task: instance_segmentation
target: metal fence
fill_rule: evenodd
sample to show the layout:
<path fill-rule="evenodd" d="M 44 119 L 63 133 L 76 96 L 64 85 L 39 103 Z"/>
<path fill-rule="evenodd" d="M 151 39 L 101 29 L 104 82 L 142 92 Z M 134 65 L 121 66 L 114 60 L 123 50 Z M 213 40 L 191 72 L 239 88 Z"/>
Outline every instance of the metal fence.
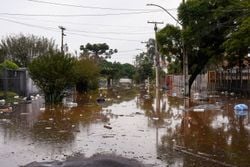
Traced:
<path fill-rule="evenodd" d="M 248 95 L 249 97 L 250 91 L 250 68 L 245 68 L 240 71 L 239 69 L 232 69 L 216 71 L 210 71 L 209 74 L 209 82 L 208 86 L 209 90 L 224 91 L 233 92 L 238 93 L 244 95 Z"/>
<path fill-rule="evenodd" d="M 171 94 L 176 94 L 178 96 L 182 96 L 184 92 L 184 79 L 183 75 L 168 75 L 166 78 L 166 82 Z M 197 92 L 207 92 L 208 88 L 208 74 L 201 74 L 199 75 L 198 75 L 192 85 L 191 90 L 191 94 Z"/>
<path fill-rule="evenodd" d="M 207 73 L 198 75 L 192 85 L 191 90 L 191 94 L 192 94 L 196 92 L 202 93 L 200 92 L 215 92 L 213 91 L 226 92 L 231 93 L 232 92 L 237 94 L 246 96 L 250 96 L 250 69 L 249 67 L 241 70 L 237 68 L 236 68 L 225 70 L 210 71 Z M 168 75 L 166 80 L 168 85 L 169 85 L 170 90 L 178 95 L 182 95 L 183 85 L 184 87 L 184 83 L 183 75 Z"/>
<path fill-rule="evenodd" d="M 26 68 L 22 68 L 17 70 L 4 69 L 0 74 L 0 90 L 5 92 L 10 91 L 14 92 L 21 96 L 27 96 L 31 94 L 39 92 L 38 88 L 36 86 L 31 79 L 28 74 L 28 72 Z"/>

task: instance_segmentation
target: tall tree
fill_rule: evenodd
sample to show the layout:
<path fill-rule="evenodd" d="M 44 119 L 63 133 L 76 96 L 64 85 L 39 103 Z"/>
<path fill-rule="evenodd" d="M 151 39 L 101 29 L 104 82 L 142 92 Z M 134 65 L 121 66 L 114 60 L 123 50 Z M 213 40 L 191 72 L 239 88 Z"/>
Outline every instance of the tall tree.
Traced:
<path fill-rule="evenodd" d="M 203 0 L 188 0 L 185 4 L 181 4 L 178 10 L 180 19 L 185 28 L 183 32 L 183 37 L 187 48 L 187 52 L 189 57 L 189 71 L 191 75 L 189 81 L 189 88 L 190 88 L 197 75 L 203 71 L 207 66 L 211 60 L 215 59 L 218 60 L 222 60 L 224 56 L 225 52 L 225 48 L 223 47 L 226 37 L 230 35 L 229 31 L 235 26 L 235 21 L 242 16 L 245 12 L 240 4 L 241 4 L 242 0 L 209 0 L 211 1 Z"/>
<path fill-rule="evenodd" d="M 88 56 L 92 57 L 97 60 L 98 59 L 100 59 L 100 57 L 104 56 L 104 58 L 110 58 L 112 54 L 117 53 L 117 49 L 110 49 L 108 45 L 106 43 L 102 43 L 94 44 L 87 43 L 85 46 L 83 45 L 80 46 L 80 50 L 82 51 L 82 55 L 84 56 Z"/>
<path fill-rule="evenodd" d="M 2 59 L 6 59 L 11 60 L 21 67 L 27 67 L 28 65 L 32 60 L 34 58 L 44 54 L 52 50 L 55 50 L 56 48 L 54 40 L 45 38 L 46 37 L 39 37 L 32 35 L 28 35 L 26 36 L 22 34 L 18 34 L 20 35 L 7 36 L 4 40 L 3 38 L 0 43 L 1 57 L 5 57 Z"/>
<path fill-rule="evenodd" d="M 75 59 L 70 56 L 70 55 L 57 52 L 50 52 L 42 56 L 36 58 L 30 63 L 29 67 L 29 71 L 32 79 L 43 92 L 45 95 L 45 101 L 49 103 L 56 103 L 61 102 L 62 98 L 62 91 L 68 86 L 72 85 L 75 81 L 73 67 L 75 64 Z"/>
<path fill-rule="evenodd" d="M 153 77 L 153 61 L 149 55 L 150 54 L 146 53 L 143 52 L 136 56 L 136 60 L 135 64 L 136 64 L 135 66 L 136 70 L 135 77 L 135 81 L 138 83 L 143 83 L 145 80 L 146 79 L 150 78 L 151 80 Z"/>
<path fill-rule="evenodd" d="M 76 81 L 76 88 L 79 93 L 90 90 L 95 89 L 98 87 L 98 80 L 100 69 L 98 65 L 96 64 L 94 60 L 87 58 L 89 59 L 83 59 L 77 60 L 75 65 L 74 66 L 74 74 Z"/>
<path fill-rule="evenodd" d="M 164 56 L 166 56 L 168 65 L 168 73 L 173 74 L 178 74 L 182 73 L 183 58 L 182 49 L 182 45 L 181 32 L 180 28 L 169 24 L 167 24 L 164 28 L 157 33 L 157 40 L 159 48 L 160 53 Z"/>

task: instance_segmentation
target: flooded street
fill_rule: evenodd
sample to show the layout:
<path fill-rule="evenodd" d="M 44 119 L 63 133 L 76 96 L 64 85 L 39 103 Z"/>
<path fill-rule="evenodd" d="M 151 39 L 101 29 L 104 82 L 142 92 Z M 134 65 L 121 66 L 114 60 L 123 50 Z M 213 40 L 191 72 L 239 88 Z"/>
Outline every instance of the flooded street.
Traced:
<path fill-rule="evenodd" d="M 144 164 L 150 164 L 151 166 L 162 167 L 169 166 L 173 167 L 210 166 L 236 166 L 245 167 L 250 166 L 250 115 L 248 110 L 240 113 L 233 110 L 236 104 L 243 103 L 250 106 L 250 101 L 246 99 L 242 99 L 228 96 L 229 97 L 211 96 L 207 101 L 189 101 L 184 103 L 184 99 L 168 96 L 164 93 L 157 94 L 153 97 L 143 94 L 138 91 L 125 91 L 108 93 L 105 103 L 97 104 L 95 95 L 81 95 L 76 98 L 78 105 L 77 107 L 58 106 L 44 106 L 42 97 L 27 104 L 19 104 L 14 107 L 11 113 L 0 112 L 0 162 L 1 166 L 13 167 L 30 163 L 34 161 L 45 162 L 56 160 L 64 160 L 68 157 L 79 153 L 89 157 L 97 153 L 119 155 L 123 157 L 136 159 Z"/>

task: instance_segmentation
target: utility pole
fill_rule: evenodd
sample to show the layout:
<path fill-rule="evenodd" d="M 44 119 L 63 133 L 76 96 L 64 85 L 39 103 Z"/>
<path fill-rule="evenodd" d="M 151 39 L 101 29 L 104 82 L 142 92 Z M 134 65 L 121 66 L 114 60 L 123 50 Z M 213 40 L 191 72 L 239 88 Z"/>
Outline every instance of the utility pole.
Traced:
<path fill-rule="evenodd" d="M 189 84 L 188 67 L 188 58 L 185 42 L 183 36 L 182 39 L 182 43 L 183 47 L 182 45 L 183 55 L 183 76 L 184 82 L 183 87 L 184 85 L 184 90 L 183 95 L 186 97 L 190 96 L 189 95 Z M 170 16 L 180 25 L 181 25 L 183 30 L 185 30 L 185 25 L 184 27 L 183 23 L 179 22 L 178 19 L 177 19 L 169 12 L 168 11 L 168 10 L 161 6 L 156 4 L 147 4 L 147 6 L 155 6 L 161 8 L 163 10 Z M 185 2 L 185 0 L 182 0 L 183 5 Z"/>
<path fill-rule="evenodd" d="M 156 89 L 159 89 L 159 71 L 160 63 L 158 50 L 157 43 L 157 24 L 163 24 L 163 22 L 152 22 L 148 21 L 148 23 L 156 25 L 154 26 L 155 36 L 155 58 L 156 74 Z"/>
<path fill-rule="evenodd" d="M 188 66 L 188 57 L 186 47 L 183 36 L 182 38 L 183 48 L 183 66 L 184 82 L 184 96 L 187 97 L 189 96 L 189 81 Z M 185 25 L 182 24 L 182 29 L 185 30 Z M 185 3 L 185 0 L 182 0 L 183 4 Z"/>
<path fill-rule="evenodd" d="M 64 49 L 63 40 L 64 36 L 65 36 L 67 35 L 63 32 L 67 29 L 65 27 L 61 26 L 59 26 L 59 29 L 61 29 L 61 53 L 64 54 Z"/>

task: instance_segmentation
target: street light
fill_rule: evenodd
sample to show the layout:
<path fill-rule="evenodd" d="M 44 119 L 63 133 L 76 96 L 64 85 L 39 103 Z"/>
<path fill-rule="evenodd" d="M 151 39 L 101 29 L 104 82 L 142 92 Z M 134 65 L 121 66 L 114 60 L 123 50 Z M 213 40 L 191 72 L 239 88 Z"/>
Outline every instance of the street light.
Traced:
<path fill-rule="evenodd" d="M 185 47 L 184 39 L 182 37 L 183 57 L 183 67 L 184 83 L 184 96 L 188 96 L 189 95 L 189 91 L 188 76 L 188 58 Z M 156 4 L 147 4 L 147 6 L 155 6 L 161 8 L 163 10 L 170 16 L 180 25 L 184 28 L 183 24 L 176 19 L 168 10 L 161 6 Z M 186 0 L 183 0 L 183 4 L 185 1 Z"/>

